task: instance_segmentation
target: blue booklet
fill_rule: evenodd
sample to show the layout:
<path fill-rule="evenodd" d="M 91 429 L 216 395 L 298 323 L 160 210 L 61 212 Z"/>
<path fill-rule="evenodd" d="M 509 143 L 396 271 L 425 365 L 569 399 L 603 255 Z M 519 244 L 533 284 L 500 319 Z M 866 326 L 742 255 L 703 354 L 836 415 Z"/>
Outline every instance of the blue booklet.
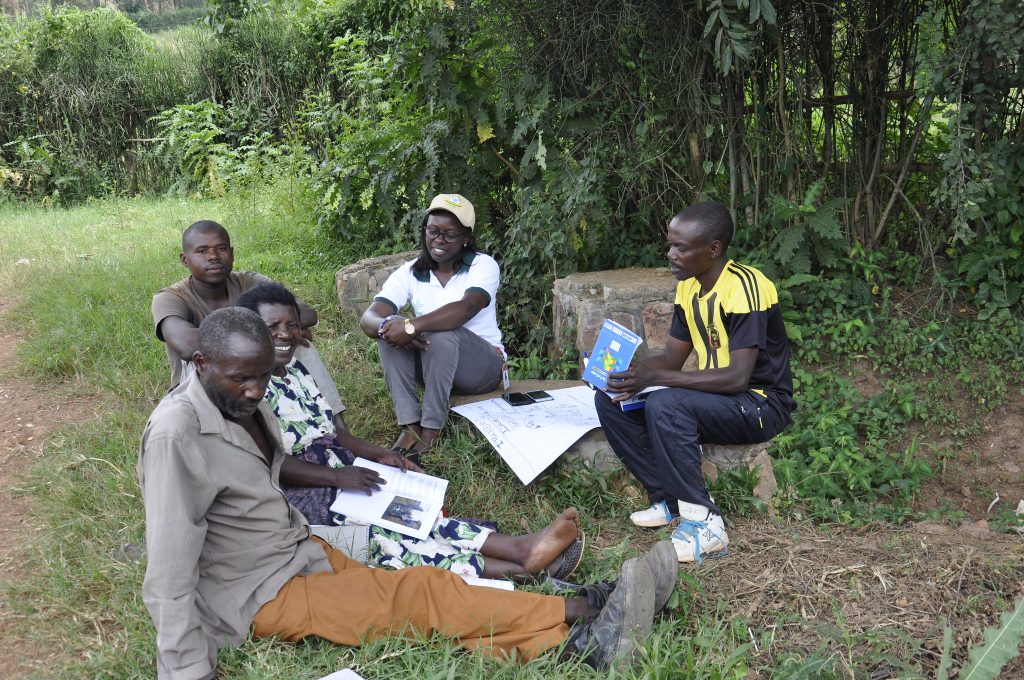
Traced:
<path fill-rule="evenodd" d="M 645 407 L 645 403 L 650 393 L 657 390 L 666 388 L 662 386 L 652 386 L 640 391 L 629 398 L 619 402 L 620 408 L 625 412 L 627 412 L 641 409 Z"/>
<path fill-rule="evenodd" d="M 627 328 L 611 320 L 605 319 L 581 379 L 598 389 L 607 392 L 607 380 L 610 373 L 623 371 L 627 369 L 636 350 L 643 341 L 641 337 Z"/>

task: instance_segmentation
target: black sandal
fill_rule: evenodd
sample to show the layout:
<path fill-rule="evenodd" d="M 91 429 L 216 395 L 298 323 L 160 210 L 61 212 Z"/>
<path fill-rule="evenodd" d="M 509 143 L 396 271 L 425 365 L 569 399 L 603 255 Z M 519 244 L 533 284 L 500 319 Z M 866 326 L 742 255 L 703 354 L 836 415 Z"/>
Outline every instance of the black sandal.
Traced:
<path fill-rule="evenodd" d="M 577 569 L 582 561 L 586 540 L 585 533 L 581 531 L 580 536 L 565 548 L 561 554 L 562 560 L 558 569 L 552 574 L 546 574 L 552 579 L 559 581 L 563 581 Z"/>

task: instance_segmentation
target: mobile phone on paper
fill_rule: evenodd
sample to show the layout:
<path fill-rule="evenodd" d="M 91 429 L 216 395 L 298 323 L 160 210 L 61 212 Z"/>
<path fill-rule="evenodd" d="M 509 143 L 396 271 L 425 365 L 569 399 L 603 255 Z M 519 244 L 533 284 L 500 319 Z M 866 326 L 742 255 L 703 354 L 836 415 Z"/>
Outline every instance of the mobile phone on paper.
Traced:
<path fill-rule="evenodd" d="M 512 406 L 520 406 L 534 403 L 534 400 L 526 394 L 519 392 L 507 392 L 501 395 L 503 399 Z"/>
<path fill-rule="evenodd" d="M 553 398 L 550 394 L 545 391 L 541 390 L 527 391 L 526 393 L 524 394 L 535 402 L 540 402 L 553 400 Z"/>

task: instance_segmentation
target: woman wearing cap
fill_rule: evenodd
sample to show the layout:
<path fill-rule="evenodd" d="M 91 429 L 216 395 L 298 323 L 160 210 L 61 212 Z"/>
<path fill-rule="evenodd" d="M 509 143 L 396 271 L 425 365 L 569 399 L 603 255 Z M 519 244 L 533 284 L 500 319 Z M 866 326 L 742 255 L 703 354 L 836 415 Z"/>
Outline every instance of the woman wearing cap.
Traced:
<path fill-rule="evenodd" d="M 478 395 L 495 389 L 501 384 L 505 354 L 496 320 L 495 299 L 499 282 L 499 267 L 493 258 L 474 249 L 475 210 L 469 200 L 457 194 L 440 194 L 433 199 L 425 214 L 421 230 L 421 255 L 393 272 L 360 320 L 361 327 L 368 336 L 377 338 L 384 375 L 402 432 L 393 448 L 415 456 L 429 449 L 446 419 L 451 391 Z M 410 318 L 396 314 L 409 302 L 415 314 Z M 424 387 L 422 406 L 417 395 L 417 384 Z"/>

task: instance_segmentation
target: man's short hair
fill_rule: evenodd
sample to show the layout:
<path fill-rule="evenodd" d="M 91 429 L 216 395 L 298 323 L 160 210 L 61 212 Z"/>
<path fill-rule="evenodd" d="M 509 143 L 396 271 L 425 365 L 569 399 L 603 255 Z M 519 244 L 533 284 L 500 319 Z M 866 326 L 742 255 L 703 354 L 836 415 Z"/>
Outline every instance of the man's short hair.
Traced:
<path fill-rule="evenodd" d="M 273 345 L 271 333 L 260 316 L 251 310 L 237 307 L 229 307 L 216 310 L 204 318 L 199 327 L 198 349 L 208 361 L 218 363 L 229 356 L 229 342 L 232 337 L 239 336 L 260 344 Z"/>
<path fill-rule="evenodd" d="M 720 201 L 708 200 L 691 205 L 675 215 L 672 221 L 687 222 L 697 225 L 697 230 L 709 243 L 715 240 L 720 241 L 723 251 L 730 245 L 734 230 L 734 225 L 731 215 Z"/>
<path fill-rule="evenodd" d="M 236 300 L 235 305 L 259 313 L 259 306 L 267 304 L 278 304 L 295 308 L 297 319 L 300 314 L 296 297 L 284 286 L 277 282 L 263 282 L 246 291 Z"/>
<path fill-rule="evenodd" d="M 188 241 L 193 234 L 212 231 L 219 232 L 230 241 L 230 237 L 226 229 L 218 222 L 211 220 L 201 220 L 195 222 L 185 229 L 182 235 L 182 251 L 187 250 L 187 245 Z"/>

